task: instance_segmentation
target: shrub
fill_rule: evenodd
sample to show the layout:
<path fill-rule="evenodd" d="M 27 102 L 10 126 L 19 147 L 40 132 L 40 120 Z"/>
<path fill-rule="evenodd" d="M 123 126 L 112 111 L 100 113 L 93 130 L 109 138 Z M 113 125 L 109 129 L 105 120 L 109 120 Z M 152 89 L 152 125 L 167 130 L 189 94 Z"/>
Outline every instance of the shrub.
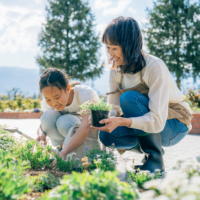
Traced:
<path fill-rule="evenodd" d="M 11 155 L 7 153 L 3 150 L 0 150 L 0 199 L 5 200 L 9 200 L 16 199 L 23 195 L 25 193 L 29 192 L 30 190 L 28 185 L 28 181 L 22 176 L 24 168 L 22 162 L 19 160 L 18 162 L 14 162 L 16 161 L 12 159 L 12 155 Z"/>
<path fill-rule="evenodd" d="M 90 175 L 87 171 L 81 174 L 74 171 L 72 175 L 66 175 L 61 182 L 61 185 L 57 187 L 48 193 L 43 196 L 43 200 L 48 200 L 73 199 L 96 200 L 134 200 L 139 198 L 137 192 L 136 187 L 133 183 L 129 184 L 125 182 L 121 182 L 116 176 L 118 172 L 106 172 L 99 170 L 94 170 Z"/>
<path fill-rule="evenodd" d="M 150 171 L 138 171 L 137 174 L 134 170 L 133 172 L 128 171 L 128 177 L 130 181 L 136 182 L 137 186 L 144 189 L 143 184 L 144 186 L 144 183 L 149 181 L 155 179 L 163 178 L 165 173 L 161 173 L 159 169 L 154 173 L 150 173 Z"/>
<path fill-rule="evenodd" d="M 172 200 L 186 199 L 193 200 L 199 200 L 200 194 L 200 162 L 200 157 L 196 159 L 199 161 L 197 162 L 196 160 L 192 159 L 188 159 L 184 161 L 179 161 L 177 165 L 174 169 L 173 171 L 167 173 L 166 177 L 164 179 L 152 180 L 144 184 L 144 188 L 151 190 L 142 194 L 141 200 L 155 200 L 159 199 Z"/>
<path fill-rule="evenodd" d="M 61 171 L 63 172 L 67 172 L 78 171 L 80 169 L 78 163 L 79 163 L 79 159 L 75 158 L 74 160 L 73 155 L 77 154 L 75 153 L 70 153 L 72 154 L 68 154 L 66 160 L 64 160 L 60 157 L 57 155 L 55 156 L 57 160 L 56 164 L 56 168 Z"/>
<path fill-rule="evenodd" d="M 27 141 L 23 141 L 21 146 L 19 146 L 15 149 L 16 155 L 22 159 L 23 160 L 28 160 L 32 169 L 50 169 L 52 168 L 52 164 L 55 158 L 54 153 L 50 152 L 51 148 L 51 146 L 47 145 L 48 146 L 44 147 L 42 141 L 40 145 L 36 146 L 36 141 L 31 141 L 25 140 Z"/>
<path fill-rule="evenodd" d="M 84 150 L 85 156 L 89 158 L 92 162 L 89 166 L 89 171 L 90 171 L 97 168 L 101 169 L 105 171 L 113 171 L 115 170 L 116 160 L 113 153 L 114 149 L 114 145 L 112 145 L 107 151 L 104 149 L 101 150 L 99 146 L 95 146 L 91 149 L 85 148 Z"/>
<path fill-rule="evenodd" d="M 54 188 L 59 185 L 59 182 L 58 177 L 57 179 L 54 175 L 47 173 L 43 173 L 45 174 L 41 174 L 37 176 L 31 177 L 30 175 L 29 178 L 29 183 L 33 191 L 38 192 L 42 192 L 46 190 Z"/>

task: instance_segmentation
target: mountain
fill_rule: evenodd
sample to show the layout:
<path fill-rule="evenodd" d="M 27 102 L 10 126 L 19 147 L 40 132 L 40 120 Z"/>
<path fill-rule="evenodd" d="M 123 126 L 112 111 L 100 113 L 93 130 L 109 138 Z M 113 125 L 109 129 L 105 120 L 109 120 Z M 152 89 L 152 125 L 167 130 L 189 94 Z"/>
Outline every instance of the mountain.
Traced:
<path fill-rule="evenodd" d="M 2 94 L 7 95 L 7 91 L 11 90 L 13 88 L 18 88 L 27 96 L 40 93 L 39 92 L 39 86 L 38 84 L 40 76 L 39 72 L 39 68 L 37 69 L 31 69 L 16 67 L 0 67 L 0 94 Z M 99 93 L 97 94 L 104 94 L 106 93 L 108 89 L 108 85 L 109 71 L 105 70 L 103 75 L 100 76 L 102 77 L 97 78 L 93 81 L 88 81 L 84 83 L 81 84 L 84 84 L 89 85 Z"/>

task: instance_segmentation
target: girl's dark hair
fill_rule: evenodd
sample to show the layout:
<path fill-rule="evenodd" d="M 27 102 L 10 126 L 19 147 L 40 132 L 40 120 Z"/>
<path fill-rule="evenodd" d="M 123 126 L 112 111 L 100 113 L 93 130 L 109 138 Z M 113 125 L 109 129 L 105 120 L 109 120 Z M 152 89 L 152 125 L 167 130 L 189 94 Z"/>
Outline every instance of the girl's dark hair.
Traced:
<path fill-rule="evenodd" d="M 41 92 L 43 88 L 50 86 L 55 86 L 59 88 L 60 90 L 62 89 L 66 90 L 69 83 L 69 81 L 67 75 L 62 71 L 56 68 L 49 68 L 41 75 L 39 83 L 40 88 L 40 92 Z"/>
<path fill-rule="evenodd" d="M 112 63 L 112 68 L 116 68 L 120 70 L 121 73 L 132 73 L 134 74 L 140 71 L 145 67 L 146 63 L 144 58 L 142 54 L 142 47 L 143 45 L 142 34 L 138 24 L 137 21 L 130 17 L 125 18 L 123 17 L 119 17 L 115 19 L 107 26 L 107 27 L 104 32 L 102 38 L 102 42 L 106 44 L 117 45 L 121 47 L 123 55 L 124 65 L 116 66 L 116 65 L 112 58 L 108 59 L 109 63 Z"/>

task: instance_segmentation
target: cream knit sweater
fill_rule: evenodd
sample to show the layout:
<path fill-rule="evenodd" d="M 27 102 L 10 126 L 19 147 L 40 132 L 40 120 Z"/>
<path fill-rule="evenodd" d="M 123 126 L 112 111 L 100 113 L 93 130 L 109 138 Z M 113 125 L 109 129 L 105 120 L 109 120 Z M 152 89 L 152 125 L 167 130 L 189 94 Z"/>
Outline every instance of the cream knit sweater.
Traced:
<path fill-rule="evenodd" d="M 168 115 L 168 107 L 169 103 L 181 103 L 191 114 L 191 111 L 188 103 L 184 102 L 185 97 L 182 93 L 178 88 L 173 78 L 164 62 L 160 59 L 154 56 L 145 53 L 146 66 L 142 69 L 142 78 L 146 84 L 149 88 L 149 106 L 150 112 L 140 117 L 136 117 L 132 118 L 132 123 L 130 127 L 131 128 L 139 129 L 149 133 L 156 133 L 160 132 L 164 129 Z M 125 89 L 135 86 L 140 83 L 140 76 L 139 72 L 133 75 L 129 74 L 125 74 L 122 84 L 122 88 Z M 114 69 L 110 69 L 109 86 L 109 92 L 115 91 L 118 87 L 118 83 L 120 80 L 121 75 Z M 112 104 L 119 105 L 119 101 L 120 93 L 110 94 L 108 97 L 108 102 Z M 117 113 L 114 108 L 111 113 Z M 187 128 L 191 129 L 191 125 Z"/>

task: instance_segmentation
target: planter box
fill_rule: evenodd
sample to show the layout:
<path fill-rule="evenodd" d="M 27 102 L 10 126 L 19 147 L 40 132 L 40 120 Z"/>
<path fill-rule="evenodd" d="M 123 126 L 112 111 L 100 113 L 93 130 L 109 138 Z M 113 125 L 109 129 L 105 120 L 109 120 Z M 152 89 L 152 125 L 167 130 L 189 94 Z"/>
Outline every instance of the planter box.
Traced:
<path fill-rule="evenodd" d="M 13 112 L 14 113 L 8 112 L 0 112 L 0 119 L 40 119 L 40 117 L 44 114 L 42 113 L 29 113 Z"/>
<path fill-rule="evenodd" d="M 189 132 L 192 134 L 199 134 L 200 136 L 200 113 L 196 113 L 198 114 L 193 114 L 192 125 L 192 130 Z"/>

